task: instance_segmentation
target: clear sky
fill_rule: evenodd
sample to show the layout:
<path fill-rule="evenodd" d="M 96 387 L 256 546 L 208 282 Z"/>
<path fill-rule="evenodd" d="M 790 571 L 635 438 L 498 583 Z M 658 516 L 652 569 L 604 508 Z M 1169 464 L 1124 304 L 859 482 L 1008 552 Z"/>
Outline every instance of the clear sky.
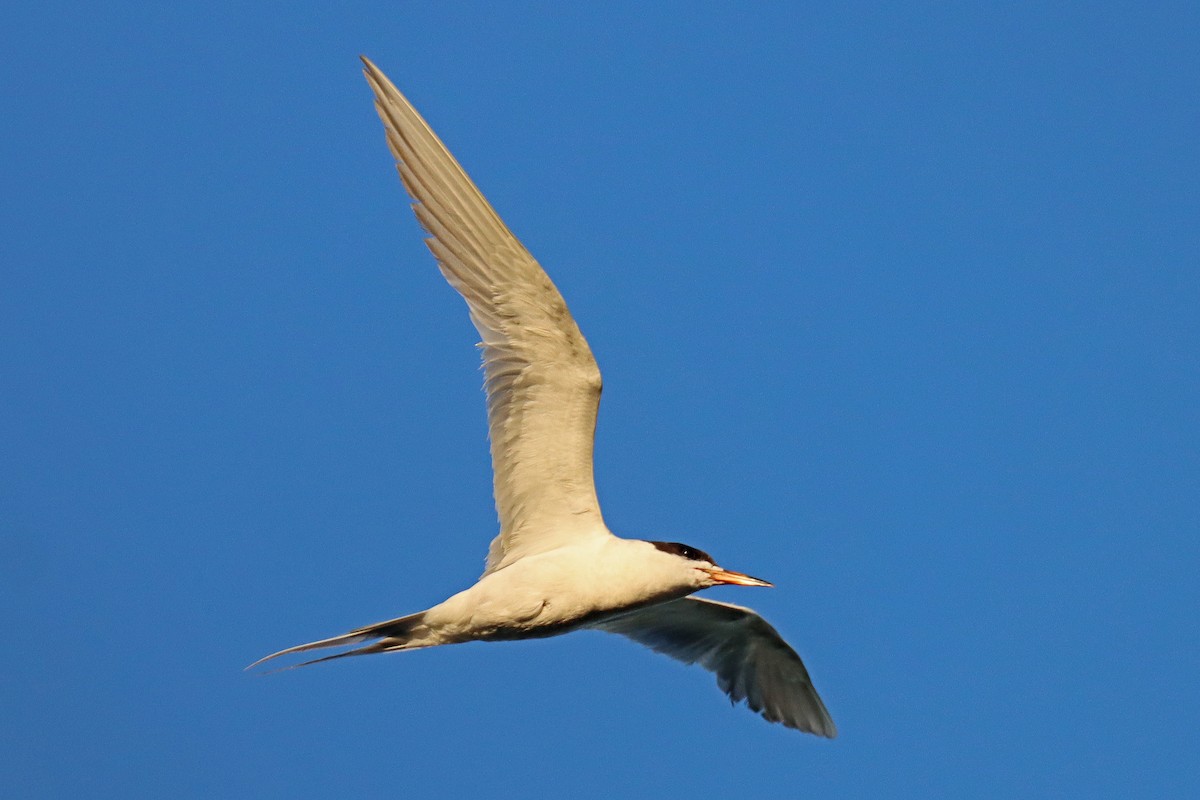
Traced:
<path fill-rule="evenodd" d="M 1200 350 L 1200 15 L 1195 4 L 233 3 L 43 3 L 0 11 L 0 603 L 5 632 L 0 682 L 0 796 L 19 798 L 242 797 L 1184 797 L 1198 794 Z M 597 443 L 597 482 L 609 525 L 621 535 L 688 542 L 778 587 L 709 593 L 757 608 L 799 649 L 842 732 L 833 743 L 797 734 L 730 707 L 710 676 L 603 633 L 373 657 L 258 678 L 241 668 L 267 652 L 429 606 L 474 581 L 495 526 L 474 330 L 421 243 L 356 58 L 370 55 L 413 100 L 563 291 L 606 376 Z"/>

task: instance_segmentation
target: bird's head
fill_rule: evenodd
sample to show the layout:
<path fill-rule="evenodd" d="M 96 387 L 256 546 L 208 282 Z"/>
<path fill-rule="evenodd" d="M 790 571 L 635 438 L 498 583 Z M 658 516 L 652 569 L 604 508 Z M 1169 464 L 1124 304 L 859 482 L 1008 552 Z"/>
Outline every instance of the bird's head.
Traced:
<path fill-rule="evenodd" d="M 706 552 L 680 543 L 670 542 L 651 541 L 650 544 L 660 551 L 682 561 L 693 570 L 692 578 L 696 587 L 701 589 L 717 585 L 761 586 L 772 587 L 771 583 L 745 574 L 724 569 L 716 565 L 715 560 Z"/>

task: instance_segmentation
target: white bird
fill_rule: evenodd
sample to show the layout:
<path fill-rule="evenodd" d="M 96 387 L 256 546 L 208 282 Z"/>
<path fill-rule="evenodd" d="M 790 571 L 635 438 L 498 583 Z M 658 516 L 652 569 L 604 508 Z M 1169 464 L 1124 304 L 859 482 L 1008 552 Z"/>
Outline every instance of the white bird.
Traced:
<path fill-rule="evenodd" d="M 364 57 L 365 71 L 402 180 L 443 275 L 464 298 L 481 339 L 496 504 L 501 529 L 490 545 L 485 571 L 473 586 L 422 612 L 356 629 L 346 634 L 282 650 L 255 663 L 298 652 L 368 642 L 365 646 L 295 665 L 300 666 L 338 658 L 467 642 L 547 637 L 587 628 L 617 633 L 686 663 L 697 663 L 716 674 L 718 685 L 736 703 L 742 700 L 769 721 L 826 737 L 836 736 L 835 727 L 799 656 L 765 620 L 750 609 L 688 596 L 713 585 L 772 586 L 768 582 L 719 567 L 708 553 L 681 544 L 618 538 L 604 525 L 593 482 L 593 438 L 601 386 L 600 372 L 586 342 L 551 279 L 507 227 L 424 120 L 382 72 Z"/>

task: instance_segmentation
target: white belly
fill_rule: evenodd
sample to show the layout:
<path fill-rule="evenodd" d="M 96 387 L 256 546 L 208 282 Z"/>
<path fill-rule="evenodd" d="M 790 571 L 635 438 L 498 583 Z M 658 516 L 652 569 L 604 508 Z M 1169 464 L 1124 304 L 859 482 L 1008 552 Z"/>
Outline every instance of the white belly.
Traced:
<path fill-rule="evenodd" d="M 645 543 L 613 538 L 527 557 L 491 575 L 426 612 L 425 621 L 443 642 L 531 638 L 557 635 L 653 603 L 688 595 L 692 588 L 673 586 L 644 564 Z"/>

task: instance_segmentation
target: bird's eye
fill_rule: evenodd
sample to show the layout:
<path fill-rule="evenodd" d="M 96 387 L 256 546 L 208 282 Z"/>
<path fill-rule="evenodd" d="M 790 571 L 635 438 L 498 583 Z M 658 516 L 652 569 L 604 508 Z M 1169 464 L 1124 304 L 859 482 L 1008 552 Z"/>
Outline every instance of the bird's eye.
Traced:
<path fill-rule="evenodd" d="M 712 558 L 706 553 L 695 548 L 676 542 L 663 542 L 651 541 L 650 544 L 662 551 L 690 560 L 714 563 Z"/>

